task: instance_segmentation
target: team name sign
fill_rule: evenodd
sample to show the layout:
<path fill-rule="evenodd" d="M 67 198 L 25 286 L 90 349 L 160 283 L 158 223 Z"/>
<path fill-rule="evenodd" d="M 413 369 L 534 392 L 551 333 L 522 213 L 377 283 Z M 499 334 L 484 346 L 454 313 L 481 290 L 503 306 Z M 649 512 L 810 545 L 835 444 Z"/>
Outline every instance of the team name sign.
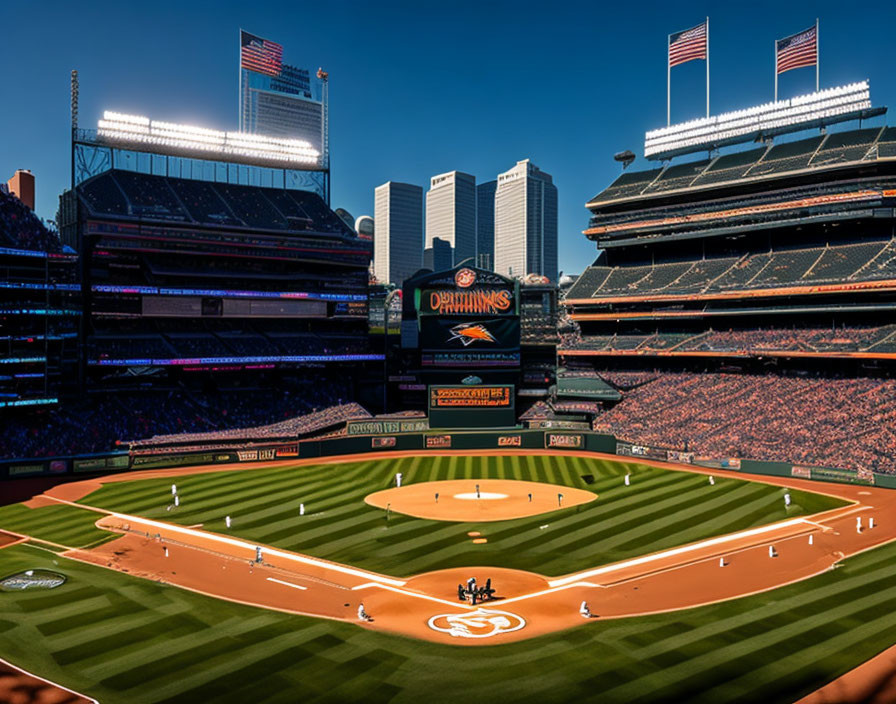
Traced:
<path fill-rule="evenodd" d="M 432 290 L 424 292 L 423 299 L 424 311 L 440 314 L 499 314 L 511 311 L 513 304 L 513 297 L 512 292 L 506 289 L 473 289 L 469 290 Z"/>

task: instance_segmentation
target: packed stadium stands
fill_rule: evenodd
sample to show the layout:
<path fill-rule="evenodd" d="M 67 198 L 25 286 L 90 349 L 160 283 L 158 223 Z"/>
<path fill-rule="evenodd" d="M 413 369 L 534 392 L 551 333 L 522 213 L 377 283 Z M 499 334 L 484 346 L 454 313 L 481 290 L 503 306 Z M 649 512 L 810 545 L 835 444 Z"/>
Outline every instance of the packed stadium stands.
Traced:
<path fill-rule="evenodd" d="M 613 433 L 626 440 L 648 446 L 685 450 L 711 458 L 742 457 L 890 473 L 896 472 L 896 409 L 896 380 L 868 378 L 815 378 L 803 375 L 701 373 L 659 371 L 605 374 L 603 378 L 626 390 L 623 401 L 597 418 L 593 427 L 598 430 Z"/>
<path fill-rule="evenodd" d="M 15 196 L 0 191 L 0 246 L 45 252 L 61 252 L 62 248 L 58 235 L 55 231 L 51 230 L 26 206 Z"/>
<path fill-rule="evenodd" d="M 79 401 L 70 401 L 54 411 L 4 417 L 4 432 L 0 434 L 0 458 L 16 458 L 72 455 L 120 449 L 120 443 L 172 434 L 230 431 L 230 437 L 239 437 L 241 433 L 258 435 L 264 431 L 248 430 L 274 423 L 287 423 L 294 433 L 310 433 L 320 428 L 321 417 L 313 421 L 302 418 L 320 409 L 338 406 L 350 397 L 351 389 L 346 379 L 318 373 L 303 386 L 290 390 L 262 389 L 204 391 L 182 388 L 134 393 L 111 392 L 91 395 Z"/>
<path fill-rule="evenodd" d="M 363 420 L 373 416 L 357 403 L 342 403 L 281 421 L 276 423 L 214 431 L 177 433 L 165 435 L 157 435 L 141 440 L 128 441 L 129 448 L 137 454 L 163 450 L 169 451 L 172 447 L 197 449 L 201 448 L 218 447 L 228 444 L 261 441 L 292 441 L 315 434 L 351 420 Z"/>

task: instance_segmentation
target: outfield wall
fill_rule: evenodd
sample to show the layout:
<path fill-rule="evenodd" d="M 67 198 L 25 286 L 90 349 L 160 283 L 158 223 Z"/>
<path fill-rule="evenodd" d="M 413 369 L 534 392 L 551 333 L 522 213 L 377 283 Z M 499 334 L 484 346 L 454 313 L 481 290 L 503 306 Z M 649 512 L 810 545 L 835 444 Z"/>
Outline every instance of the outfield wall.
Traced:
<path fill-rule="evenodd" d="M 37 477 L 77 474 L 104 474 L 132 470 L 297 459 L 307 459 L 397 451 L 423 452 L 452 450 L 551 449 L 559 451 L 586 451 L 616 455 L 629 461 L 656 460 L 733 470 L 756 475 L 805 478 L 820 481 L 873 485 L 896 489 L 896 476 L 778 462 L 731 458 L 701 458 L 690 452 L 636 445 L 610 435 L 584 431 L 548 429 L 507 429 L 503 430 L 434 431 L 371 435 L 358 435 L 266 445 L 247 445 L 242 448 L 178 450 L 148 454 L 130 455 L 126 452 L 99 453 L 95 455 L 9 461 L 0 461 L 0 478 Z"/>

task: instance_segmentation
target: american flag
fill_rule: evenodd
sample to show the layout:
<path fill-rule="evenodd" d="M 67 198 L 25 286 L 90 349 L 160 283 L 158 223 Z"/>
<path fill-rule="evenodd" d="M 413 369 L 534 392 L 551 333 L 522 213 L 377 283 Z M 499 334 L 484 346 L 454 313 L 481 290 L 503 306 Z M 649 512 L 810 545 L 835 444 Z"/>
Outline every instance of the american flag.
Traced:
<path fill-rule="evenodd" d="M 258 37 L 241 30 L 240 34 L 241 44 L 241 68 L 272 76 L 280 75 L 282 68 L 282 45 Z"/>
<path fill-rule="evenodd" d="M 776 73 L 780 74 L 793 69 L 817 65 L 817 25 L 806 30 L 776 41 Z"/>
<path fill-rule="evenodd" d="M 707 23 L 705 22 L 693 28 L 669 35 L 668 58 L 670 68 L 692 60 L 707 59 Z"/>

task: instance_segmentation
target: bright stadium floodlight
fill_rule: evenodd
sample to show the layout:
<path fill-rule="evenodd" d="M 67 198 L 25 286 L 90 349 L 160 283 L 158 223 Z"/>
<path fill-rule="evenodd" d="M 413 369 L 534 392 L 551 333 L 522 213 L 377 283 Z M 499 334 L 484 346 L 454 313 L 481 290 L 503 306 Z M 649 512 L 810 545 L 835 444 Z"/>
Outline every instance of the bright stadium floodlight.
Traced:
<path fill-rule="evenodd" d="M 271 161 L 315 165 L 319 163 L 320 153 L 304 140 L 280 138 L 237 132 L 226 132 L 194 126 L 160 121 L 152 121 L 148 118 L 109 111 L 105 111 L 103 118 L 98 123 L 98 135 L 110 141 L 164 147 L 179 150 L 202 151 L 216 154 L 222 157 L 233 156 L 262 161 Z"/>
<path fill-rule="evenodd" d="M 758 138 L 763 135 L 796 131 L 816 125 L 842 121 L 884 112 L 886 108 L 872 109 L 868 80 L 843 86 L 832 88 L 793 98 L 678 124 L 650 131 L 645 134 L 645 157 L 652 159 L 666 158 L 679 154 L 705 150 Z"/>

